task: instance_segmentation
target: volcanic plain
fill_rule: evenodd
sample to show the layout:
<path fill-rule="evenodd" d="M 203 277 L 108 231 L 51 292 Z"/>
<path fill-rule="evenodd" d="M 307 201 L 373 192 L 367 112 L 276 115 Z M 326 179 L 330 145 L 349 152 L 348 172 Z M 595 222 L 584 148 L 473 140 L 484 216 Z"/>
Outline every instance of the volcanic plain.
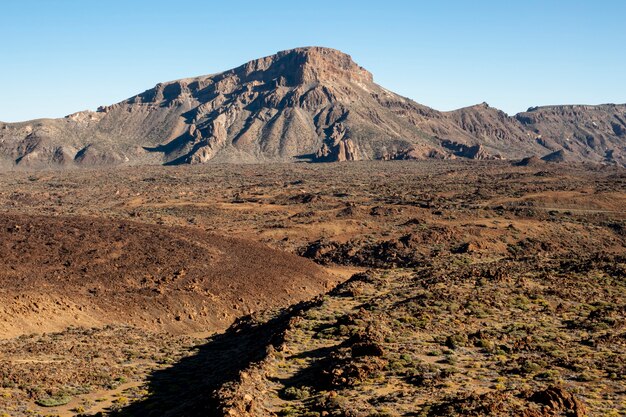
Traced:
<path fill-rule="evenodd" d="M 617 166 L 528 160 L 523 162 L 463 160 L 385 161 L 303 164 L 152 166 L 0 173 L 0 416 L 343 416 L 393 416 L 494 415 L 547 416 L 625 415 L 626 399 L 626 170 Z"/>

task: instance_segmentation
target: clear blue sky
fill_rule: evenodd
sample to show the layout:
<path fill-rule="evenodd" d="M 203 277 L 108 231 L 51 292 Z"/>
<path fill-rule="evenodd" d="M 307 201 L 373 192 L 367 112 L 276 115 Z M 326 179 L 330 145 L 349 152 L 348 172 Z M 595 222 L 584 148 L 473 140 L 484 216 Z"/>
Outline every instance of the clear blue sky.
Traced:
<path fill-rule="evenodd" d="M 626 1 L 619 0 L 433 1 L 381 1 L 319 0 L 312 2 L 289 1 L 115 0 L 3 0 L 0 9 L 0 121 L 15 121 L 41 117 L 59 117 L 77 111 L 115 103 L 164 81 L 222 71 L 259 57 L 292 47 L 316 45 L 336 48 L 352 55 L 355 60 L 373 73 L 377 83 L 419 102 L 444 111 L 485 101 L 511 114 L 539 104 L 626 102 Z"/>

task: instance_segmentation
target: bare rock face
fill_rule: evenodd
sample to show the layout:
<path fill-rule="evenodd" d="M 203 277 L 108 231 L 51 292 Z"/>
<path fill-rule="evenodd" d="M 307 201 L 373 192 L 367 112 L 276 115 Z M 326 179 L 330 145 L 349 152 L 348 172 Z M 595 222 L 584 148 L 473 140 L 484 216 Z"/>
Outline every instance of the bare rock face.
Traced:
<path fill-rule="evenodd" d="M 327 162 L 375 159 L 424 159 L 428 158 L 519 159 L 534 155 L 540 157 L 563 149 L 572 161 L 589 161 L 626 165 L 626 105 L 538 107 L 512 117 L 484 103 L 450 112 L 439 112 L 393 93 L 374 83 L 372 74 L 355 63 L 349 55 L 329 48 L 309 47 L 284 51 L 218 74 L 163 83 L 120 103 L 99 108 L 97 112 L 79 112 L 61 119 L 4 124 L 0 127 L 0 169 L 17 166 L 30 168 L 115 165 L 168 164 L 200 164 L 210 162 L 281 162 L 298 161 Z"/>
<path fill-rule="evenodd" d="M 320 148 L 316 151 L 314 160 L 318 162 L 329 162 L 336 161 L 338 162 L 359 160 L 358 149 L 354 142 L 350 139 L 348 130 L 341 122 L 334 125 L 327 141 L 322 144 Z"/>

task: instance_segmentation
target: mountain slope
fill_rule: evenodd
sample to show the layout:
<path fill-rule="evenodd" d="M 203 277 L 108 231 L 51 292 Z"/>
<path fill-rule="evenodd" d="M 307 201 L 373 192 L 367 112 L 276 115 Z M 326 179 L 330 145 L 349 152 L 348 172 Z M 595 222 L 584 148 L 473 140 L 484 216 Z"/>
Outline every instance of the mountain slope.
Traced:
<path fill-rule="evenodd" d="M 544 146 L 554 152 L 562 151 L 569 158 L 575 160 L 601 160 L 614 161 L 622 165 L 626 164 L 626 105 L 607 104 L 598 106 L 573 105 L 569 106 L 552 106 L 532 108 L 526 112 L 516 115 L 516 119 L 520 121 L 526 129 L 532 129 L 536 134 L 537 141 Z"/>
<path fill-rule="evenodd" d="M 434 158 L 514 159 L 534 155 L 540 157 L 561 150 L 572 153 L 571 160 L 624 163 L 626 128 L 625 106 L 567 106 L 536 109 L 513 117 L 484 104 L 449 112 L 440 112 L 393 93 L 374 83 L 372 74 L 359 66 L 347 55 L 333 49 L 311 47 L 284 51 L 218 74 L 164 83 L 115 105 L 99 108 L 97 112 L 79 112 L 63 119 L 42 120 L 13 124 L 0 124 L 0 167 L 22 166 L 27 167 L 203 163 L 207 162 L 330 161 L 373 159 L 411 159 Z"/>

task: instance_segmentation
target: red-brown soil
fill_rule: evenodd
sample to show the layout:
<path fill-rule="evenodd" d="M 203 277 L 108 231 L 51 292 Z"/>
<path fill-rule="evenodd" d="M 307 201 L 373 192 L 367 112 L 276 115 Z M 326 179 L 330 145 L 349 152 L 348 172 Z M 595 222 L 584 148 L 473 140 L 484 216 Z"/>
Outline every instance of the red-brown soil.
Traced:
<path fill-rule="evenodd" d="M 620 167 L 550 162 L 517 165 L 504 161 L 454 161 L 355 162 L 343 164 L 212 165 L 0 173 L 0 372 L 0 417 L 99 415 L 130 416 L 278 415 L 407 415 L 576 415 L 592 415 L 624 410 L 624 259 L 626 243 L 626 171 Z M 372 270 L 312 303 L 280 311 L 264 311 L 318 295 L 335 282 L 368 269 Z M 228 330 L 205 339 L 195 338 L 231 325 Z M 310 258 L 325 269 L 294 254 Z"/>
<path fill-rule="evenodd" d="M 4 266 L 0 271 L 0 334 L 2 338 L 26 333 L 57 331 L 70 326 L 99 326 L 115 323 L 122 323 L 150 330 L 166 330 L 178 333 L 215 331 L 227 327 L 235 317 L 258 310 L 279 305 L 285 306 L 320 293 L 331 285 L 334 278 L 311 261 L 271 249 L 261 244 L 240 239 L 223 237 L 194 228 L 157 226 L 126 221 L 85 217 L 58 217 L 14 215 L 2 214 L 0 218 L 0 257 Z"/>

